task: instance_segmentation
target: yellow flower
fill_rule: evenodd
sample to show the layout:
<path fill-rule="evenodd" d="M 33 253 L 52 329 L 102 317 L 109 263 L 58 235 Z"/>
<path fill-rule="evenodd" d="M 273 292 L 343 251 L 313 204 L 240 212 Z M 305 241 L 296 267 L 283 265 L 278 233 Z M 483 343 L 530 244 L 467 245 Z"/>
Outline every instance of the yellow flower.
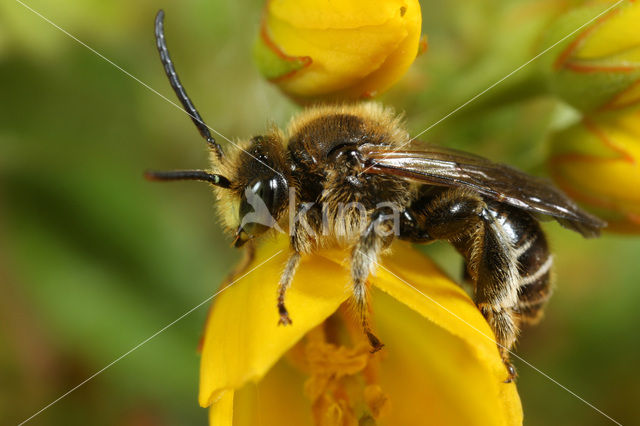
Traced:
<path fill-rule="evenodd" d="M 344 263 L 347 252 L 327 250 L 305 258 L 297 272 L 287 299 L 293 325 L 279 328 L 275 298 L 277 282 L 286 258 L 287 238 L 281 237 L 259 247 L 253 265 L 258 265 L 280 250 L 280 254 L 218 295 L 207 321 L 202 352 L 199 401 L 203 407 L 210 407 L 210 424 L 215 426 L 240 425 L 447 425 L 514 425 L 522 423 L 522 411 L 515 383 L 502 383 L 508 375 L 494 342 L 492 332 L 477 308 L 465 292 L 441 273 L 433 264 L 405 243 L 394 243 L 392 254 L 384 256 L 376 274 L 372 279 L 372 305 L 377 321 L 377 334 L 387 346 L 373 355 L 359 325 L 353 319 L 347 304 L 349 272 Z"/>
<path fill-rule="evenodd" d="M 622 111 L 602 113 L 589 117 L 563 131 L 557 133 L 552 137 L 551 155 L 549 163 L 554 180 L 573 198 L 589 207 L 597 214 L 609 222 L 608 229 L 616 231 L 640 233 L 640 108 L 636 107 Z"/>
<path fill-rule="evenodd" d="M 640 99 L 640 15 L 640 1 L 625 1 L 585 27 L 555 50 L 556 56 L 550 54 L 545 66 L 548 73 L 551 89 L 571 105 L 583 111 L 590 111 L 598 109 L 616 109 L 638 103 Z M 549 31 L 548 38 L 549 44 L 563 37 L 614 4 L 614 1 L 597 1 L 571 11 L 558 19 Z"/>
<path fill-rule="evenodd" d="M 319 0 L 269 0 L 266 5 L 260 31 L 254 49 L 254 54 L 258 67 L 265 77 L 276 84 L 289 96 L 301 102 L 323 99 L 344 99 L 369 98 L 386 90 L 402 77 L 419 52 L 421 21 L 420 3 L 416 0 L 347 0 L 341 1 Z"/>

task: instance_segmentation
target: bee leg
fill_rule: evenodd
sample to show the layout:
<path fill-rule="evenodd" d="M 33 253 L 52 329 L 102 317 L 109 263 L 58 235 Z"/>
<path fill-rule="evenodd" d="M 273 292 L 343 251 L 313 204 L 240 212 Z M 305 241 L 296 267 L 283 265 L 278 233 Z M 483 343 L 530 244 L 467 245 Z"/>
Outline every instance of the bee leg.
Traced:
<path fill-rule="evenodd" d="M 384 216 L 380 210 L 373 213 L 369 223 L 360 238 L 360 239 L 353 249 L 351 257 L 352 292 L 352 302 L 361 324 L 364 333 L 367 337 L 371 346 L 371 352 L 374 353 L 382 349 L 384 345 L 372 331 L 369 320 L 370 307 L 369 302 L 369 296 L 367 286 L 367 278 L 376 265 L 380 251 L 389 244 L 393 238 L 393 224 L 389 222 L 389 218 Z"/>
<path fill-rule="evenodd" d="M 286 292 L 290 286 L 301 258 L 300 252 L 294 251 L 290 256 L 287 262 L 279 283 L 278 288 L 277 306 L 278 308 L 279 318 L 278 325 L 288 325 L 292 324 L 290 317 L 285 305 L 285 298 Z"/>
<path fill-rule="evenodd" d="M 482 254 L 470 259 L 470 269 L 476 271 L 476 287 L 475 291 L 476 303 L 494 332 L 499 351 L 509 374 L 506 382 L 510 382 L 515 378 L 516 372 L 509 360 L 509 353 L 517 338 L 519 331 L 519 320 L 514 310 L 518 299 L 518 290 L 520 286 L 521 280 L 518 270 L 518 256 L 513 243 L 501 224 L 487 213 L 483 218 L 484 226 L 481 232 L 477 235 L 473 244 L 472 252 L 480 248 Z"/>
<path fill-rule="evenodd" d="M 433 239 L 443 239 L 451 242 L 464 257 L 468 265 L 468 272 L 475 284 L 476 302 L 495 334 L 497 346 L 509 373 L 508 381 L 515 377 L 515 371 L 509 361 L 509 352 L 516 339 L 519 330 L 516 316 L 513 309 L 517 302 L 520 279 L 518 272 L 518 256 L 513 243 L 501 225 L 495 218 L 484 200 L 477 194 L 457 189 L 453 189 L 443 193 L 424 207 L 421 212 L 425 220 L 423 224 L 425 230 Z"/>
<path fill-rule="evenodd" d="M 536 219 L 529 214 L 512 208 L 491 206 L 484 216 L 485 228 L 483 239 L 483 257 L 477 261 L 476 301 L 495 333 L 501 354 L 509 372 L 508 382 L 512 381 L 517 374 L 509 361 L 509 352 L 515 342 L 521 325 L 535 322 L 541 317 L 543 307 L 551 293 L 551 270 L 553 259 L 549 252 L 546 238 Z"/>
<path fill-rule="evenodd" d="M 307 211 L 312 218 L 315 212 L 313 210 L 309 210 L 309 206 L 304 202 L 296 212 L 295 221 L 291 224 L 290 233 L 290 245 L 291 253 L 279 282 L 277 293 L 277 305 L 279 316 L 279 325 L 290 325 L 292 322 L 285 304 L 285 298 L 286 292 L 291 284 L 302 255 L 310 253 L 311 249 L 311 241 L 314 234 L 313 229 L 307 221 Z"/>
<path fill-rule="evenodd" d="M 413 242 L 411 243 L 424 244 L 429 243 L 434 241 L 433 237 L 426 231 L 425 227 L 423 214 L 420 209 L 413 206 L 413 208 L 408 208 L 403 211 L 400 217 L 400 221 L 399 238 L 403 240 Z"/>

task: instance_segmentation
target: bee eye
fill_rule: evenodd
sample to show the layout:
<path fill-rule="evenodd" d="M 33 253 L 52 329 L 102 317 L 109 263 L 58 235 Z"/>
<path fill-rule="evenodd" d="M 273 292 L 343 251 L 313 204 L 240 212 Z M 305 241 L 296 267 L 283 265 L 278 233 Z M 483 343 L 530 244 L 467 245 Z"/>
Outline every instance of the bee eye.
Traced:
<path fill-rule="evenodd" d="M 270 228 L 277 227 L 277 221 L 280 214 L 286 205 L 287 201 L 288 184 L 282 175 L 276 175 L 270 178 L 254 181 L 246 187 L 242 195 L 239 210 L 240 225 L 237 231 L 235 245 L 240 246 L 250 239 L 263 233 Z"/>
<path fill-rule="evenodd" d="M 288 186 L 285 180 L 280 176 L 277 175 L 269 179 L 255 181 L 245 189 L 244 198 L 258 197 L 262 201 L 267 209 L 272 215 L 276 215 L 281 205 L 285 201 Z"/>

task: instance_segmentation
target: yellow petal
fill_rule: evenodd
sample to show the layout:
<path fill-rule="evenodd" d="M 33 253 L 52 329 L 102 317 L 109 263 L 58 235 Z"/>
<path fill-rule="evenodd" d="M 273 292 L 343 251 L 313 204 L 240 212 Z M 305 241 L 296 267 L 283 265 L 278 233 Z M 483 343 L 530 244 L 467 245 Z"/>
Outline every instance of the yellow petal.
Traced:
<path fill-rule="evenodd" d="M 264 55 L 264 49 L 254 51 L 255 58 L 262 73 L 289 95 L 300 102 L 370 97 L 386 90 L 402 76 L 417 56 L 421 29 L 421 12 L 418 0 L 361 1 L 351 0 L 336 2 L 325 0 L 272 0 L 267 3 L 261 28 L 261 38 L 268 39 L 280 58 L 304 58 L 304 66 L 274 60 L 273 55 Z"/>
<path fill-rule="evenodd" d="M 500 358 L 492 331 L 471 298 L 458 286 L 442 274 L 432 262 L 409 245 L 404 243 L 399 243 L 394 246 L 393 254 L 384 258 L 375 276 L 371 281 L 374 285 L 447 331 L 465 341 L 479 360 L 493 371 L 497 381 L 506 380 L 508 373 Z"/>
<path fill-rule="evenodd" d="M 209 413 L 209 424 L 216 426 L 233 426 L 234 392 L 233 390 L 228 390 L 221 394 L 218 399 L 211 407 Z"/>
<path fill-rule="evenodd" d="M 256 425 L 265 426 L 272 425 L 276 426 L 293 425 L 297 426 L 312 425 L 311 416 L 311 405 L 309 399 L 304 396 L 303 389 L 306 377 L 283 358 L 257 383 L 249 383 L 236 393 L 235 402 L 235 409 L 233 415 L 233 426 L 252 426 Z M 209 422 L 211 426 L 218 426 L 218 424 Z"/>
<path fill-rule="evenodd" d="M 385 292 L 373 288 L 372 300 L 376 332 L 385 344 L 385 348 L 375 356 L 380 358 L 375 385 L 370 385 L 364 390 L 367 403 L 375 413 L 378 425 L 468 425 L 509 426 L 522 424 L 522 410 L 515 384 L 505 384 L 506 372 L 494 343 L 485 336 L 493 337 L 492 332 L 471 300 L 457 285 L 443 275 L 434 264 L 406 244 L 395 243 L 392 254 L 382 258 L 383 266 L 372 280 L 373 284 Z M 263 426 L 293 424 L 302 426 L 312 424 L 310 401 L 304 396 L 305 382 L 309 378 L 285 356 L 258 383 L 248 383 L 236 393 L 236 409 L 233 417 L 235 426 L 259 424 Z M 316 279 L 327 280 L 332 272 L 324 268 L 321 256 L 314 256 L 312 261 L 301 267 L 299 273 L 309 268 L 315 271 Z M 346 265 L 345 252 L 340 250 L 322 251 L 323 256 Z M 427 294 L 433 301 L 412 289 L 410 284 Z"/>
<path fill-rule="evenodd" d="M 311 96 L 342 89 L 351 85 L 359 79 L 378 69 L 387 58 L 402 42 L 406 38 L 408 33 L 401 18 L 392 19 L 382 25 L 348 30 L 334 28 L 322 30 L 296 28 L 285 22 L 269 16 L 267 23 L 271 39 L 290 56 L 309 56 L 312 60 L 312 64 L 290 78 L 279 83 L 287 91 L 297 95 Z M 415 58 L 414 54 L 410 62 Z"/>
<path fill-rule="evenodd" d="M 374 288 L 373 306 L 376 317 L 376 331 L 387 346 L 377 355 L 381 360 L 377 369 L 377 384 L 365 387 L 365 396 L 379 426 L 411 425 L 416 426 L 512 426 L 522 424 L 522 409 L 515 384 L 503 384 L 485 364 L 474 357 L 468 343 L 446 331 L 381 291 Z M 249 383 L 236 393 L 233 426 L 278 426 L 289 424 L 298 426 L 313 425 L 311 403 L 303 391 L 307 376 L 284 357 L 257 384 Z M 381 406 L 383 412 L 374 412 L 377 405 Z"/>
<path fill-rule="evenodd" d="M 380 1 L 372 0 L 350 1 L 312 0 L 271 0 L 268 5 L 268 11 L 276 17 L 293 25 L 304 28 L 315 29 L 341 28 L 345 29 L 380 25 L 397 15 L 402 8 L 406 8 L 410 1 L 404 0 L 388 0 Z"/>
<path fill-rule="evenodd" d="M 278 326 L 278 312 L 276 306 L 276 292 L 278 280 L 283 270 L 288 253 L 288 239 L 284 236 L 262 244 L 251 267 L 258 265 L 280 250 L 280 254 L 240 280 L 219 295 L 215 300 L 205 328 L 201 362 L 199 402 L 203 406 L 208 406 L 215 402 L 224 391 L 238 388 L 250 381 L 257 381 L 275 364 L 277 360 L 309 330 L 319 324 L 337 309 L 340 304 L 349 296 L 348 290 L 349 274 L 344 268 L 326 259 L 315 257 L 303 259 L 287 296 L 287 303 L 293 324 L 289 326 Z"/>
<path fill-rule="evenodd" d="M 375 291 L 372 298 L 378 336 L 385 344 L 385 359 L 380 368 L 382 390 L 389 395 L 393 409 L 389 425 L 403 424 L 448 425 L 514 425 L 522 423 L 522 409 L 515 383 L 503 384 L 508 375 L 496 346 L 494 334 L 472 300 L 462 289 L 443 274 L 434 263 L 406 243 L 395 242 L 391 253 L 383 257 L 375 275 L 370 279 L 373 285 L 394 298 Z M 329 256 L 340 262 L 338 253 L 328 252 Z M 410 308 L 404 310 L 393 298 Z"/>
<path fill-rule="evenodd" d="M 405 38 L 377 69 L 363 79 L 363 80 L 342 92 L 341 96 L 345 98 L 369 98 L 386 91 L 401 78 L 419 53 L 416 49 L 421 47 L 421 15 L 419 7 L 414 7 L 407 10 L 405 18 L 408 22 L 414 23 L 407 25 L 407 34 Z M 424 48 L 426 51 L 426 37 L 424 37 Z"/>
<path fill-rule="evenodd" d="M 412 310 L 387 294 L 374 290 L 373 302 L 378 334 L 385 344 L 380 365 L 378 383 L 389 399 L 391 408 L 379 420 L 378 425 L 473 426 L 510 426 L 522 424 L 522 410 L 515 384 L 502 383 L 505 376 L 504 368 L 496 369 L 496 364 L 502 364 L 496 349 L 490 358 L 480 357 L 476 346 L 483 346 L 484 337 L 476 333 L 469 336 L 470 341 L 450 333 L 447 329 L 457 328 L 457 319 L 449 314 L 442 320 L 446 327 L 442 327 L 426 319 L 423 314 Z M 457 298 L 454 293 L 436 292 L 432 297 L 439 303 L 446 305 L 451 297 Z M 427 306 L 432 303 L 422 298 L 421 304 Z M 462 307 L 462 303 L 451 307 L 455 309 Z M 464 315 L 464 309 L 453 313 Z M 407 285 L 397 281 L 398 285 Z"/>

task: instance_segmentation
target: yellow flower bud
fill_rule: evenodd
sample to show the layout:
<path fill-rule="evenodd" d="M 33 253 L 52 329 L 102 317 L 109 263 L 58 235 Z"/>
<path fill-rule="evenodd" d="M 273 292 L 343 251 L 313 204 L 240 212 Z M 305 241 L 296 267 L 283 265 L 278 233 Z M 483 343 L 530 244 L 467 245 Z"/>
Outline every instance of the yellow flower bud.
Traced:
<path fill-rule="evenodd" d="M 267 2 L 260 31 L 254 49 L 254 55 L 261 73 L 294 99 L 304 102 L 323 99 L 348 99 L 369 98 L 386 90 L 402 77 L 418 54 L 421 28 L 421 12 L 418 0 L 347 0 L 334 2 L 327 0 L 271 0 Z"/>
<path fill-rule="evenodd" d="M 557 183 L 573 198 L 589 207 L 598 215 L 609 222 L 609 229 L 620 232 L 640 233 L 640 108 L 636 107 L 630 110 L 602 113 L 594 117 L 587 117 L 580 122 L 553 136 L 550 163 L 551 172 Z"/>
<path fill-rule="evenodd" d="M 554 49 L 555 55 L 550 55 L 545 65 L 552 91 L 576 108 L 585 111 L 600 109 L 615 109 L 629 106 L 640 102 L 640 12 L 640 2 L 626 1 L 609 11 L 583 28 L 572 37 Z M 576 9 L 560 17 L 550 29 L 548 36 L 549 45 L 577 28 L 614 4 L 614 1 L 597 1 Z"/>

